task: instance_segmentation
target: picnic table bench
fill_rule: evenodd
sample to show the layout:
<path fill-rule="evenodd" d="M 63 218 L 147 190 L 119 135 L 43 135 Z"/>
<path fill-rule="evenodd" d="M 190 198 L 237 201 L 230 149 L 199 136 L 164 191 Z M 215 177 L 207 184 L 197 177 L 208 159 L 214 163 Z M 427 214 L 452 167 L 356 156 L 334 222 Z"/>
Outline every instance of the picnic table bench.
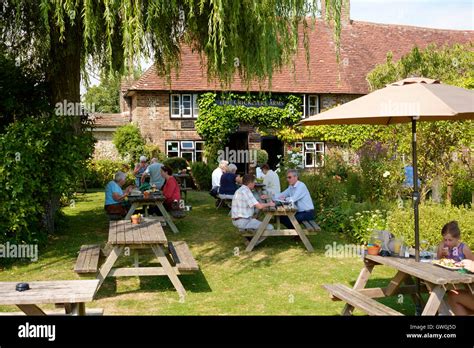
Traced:
<path fill-rule="evenodd" d="M 315 251 L 308 239 L 307 235 L 315 234 L 320 231 L 319 226 L 314 222 L 305 221 L 304 225 L 308 228 L 302 229 L 295 216 L 297 210 L 284 207 L 269 207 L 262 210 L 264 217 L 262 222 L 257 230 L 239 230 L 242 236 L 247 237 L 252 237 L 246 248 L 247 253 L 248 252 L 252 251 L 256 244 L 257 244 L 261 237 L 274 236 L 298 236 L 302 241 L 308 251 L 310 252 Z M 293 229 L 282 229 L 280 223 L 280 216 L 288 216 L 293 226 Z M 270 221 L 274 216 L 276 219 L 276 228 L 272 230 L 266 229 Z"/>
<path fill-rule="evenodd" d="M 180 296 L 184 296 L 187 293 L 177 275 L 196 273 L 199 269 L 199 267 L 186 243 L 182 241 L 168 242 L 160 222 L 152 219 L 145 219 L 142 223 L 134 225 L 129 221 L 125 220 L 115 221 L 110 221 L 108 243 L 113 248 L 100 268 L 97 277 L 101 286 L 106 277 L 137 276 L 167 276 L 171 281 Z M 139 251 L 144 251 L 151 250 L 160 263 L 160 267 L 140 266 L 139 257 Z M 129 267 L 113 268 L 118 259 L 122 256 L 128 253 L 134 257 L 134 263 L 133 267 Z"/>
<path fill-rule="evenodd" d="M 55 304 L 64 308 L 63 315 L 93 315 L 102 314 L 102 309 L 97 309 L 93 311 L 86 311 L 85 303 L 93 300 L 100 281 L 93 278 L 93 280 L 77 280 L 55 281 L 38 281 L 28 282 L 30 289 L 25 291 L 16 291 L 16 284 L 19 282 L 0 282 L 0 304 L 5 305 L 16 305 L 25 315 L 46 315 L 50 314 L 57 315 L 62 313 L 44 311 L 38 306 L 42 304 Z M 6 315 L 19 315 L 18 311 L 11 313 L 2 313 Z"/>
<path fill-rule="evenodd" d="M 455 271 L 444 269 L 427 262 L 417 262 L 412 258 L 384 257 L 376 255 L 365 255 L 364 260 L 364 265 L 352 289 L 340 284 L 326 285 L 322 286 L 331 294 L 333 300 L 347 302 L 341 315 L 351 315 L 355 307 L 370 315 L 399 315 L 399 313 L 381 304 L 373 299 L 406 294 L 413 299 L 422 302 L 417 290 L 413 278 L 417 278 L 421 281 L 419 293 L 430 293 L 421 315 L 452 314 L 444 296 L 448 290 L 466 289 L 474 295 L 474 274 L 462 274 Z M 386 288 L 365 288 L 375 266 L 384 265 L 398 270 Z"/>

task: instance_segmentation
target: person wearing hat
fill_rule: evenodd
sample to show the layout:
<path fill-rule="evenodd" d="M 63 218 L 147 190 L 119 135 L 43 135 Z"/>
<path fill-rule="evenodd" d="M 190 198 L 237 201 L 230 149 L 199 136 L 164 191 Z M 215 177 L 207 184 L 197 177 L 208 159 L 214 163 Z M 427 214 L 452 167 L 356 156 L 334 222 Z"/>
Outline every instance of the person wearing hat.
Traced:
<path fill-rule="evenodd" d="M 141 157 L 140 155 L 140 162 L 136 165 L 134 170 L 133 173 L 136 179 L 136 186 L 139 187 L 140 187 L 141 181 L 142 176 L 148 166 L 147 163 L 147 157 L 142 155 Z"/>

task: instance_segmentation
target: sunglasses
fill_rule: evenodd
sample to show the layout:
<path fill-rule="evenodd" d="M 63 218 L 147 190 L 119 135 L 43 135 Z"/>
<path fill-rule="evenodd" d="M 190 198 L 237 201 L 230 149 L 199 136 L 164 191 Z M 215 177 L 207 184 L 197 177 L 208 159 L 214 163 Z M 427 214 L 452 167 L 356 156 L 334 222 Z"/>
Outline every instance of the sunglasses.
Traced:
<path fill-rule="evenodd" d="M 293 176 L 287 176 L 287 179 L 289 179 L 293 178 Z"/>

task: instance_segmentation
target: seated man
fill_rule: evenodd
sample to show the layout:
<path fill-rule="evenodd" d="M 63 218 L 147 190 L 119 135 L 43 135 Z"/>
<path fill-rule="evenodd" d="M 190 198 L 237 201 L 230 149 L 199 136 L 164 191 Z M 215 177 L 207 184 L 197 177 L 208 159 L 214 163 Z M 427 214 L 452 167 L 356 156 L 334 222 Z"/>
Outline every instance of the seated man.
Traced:
<path fill-rule="evenodd" d="M 237 181 L 237 174 L 236 176 L 237 166 L 234 164 L 229 164 L 225 173 L 221 176 L 219 190 L 219 195 L 221 195 L 232 196 L 238 188 Z"/>
<path fill-rule="evenodd" d="M 219 194 L 219 189 L 221 177 L 226 171 L 228 166 L 229 162 L 225 160 L 220 160 L 219 165 L 212 173 L 211 189 L 210 193 L 213 197 L 217 198 L 218 192 Z"/>
<path fill-rule="evenodd" d="M 146 169 L 142 175 L 141 180 L 141 184 L 144 184 L 145 180 L 145 179 L 148 175 L 150 178 L 150 185 L 156 185 L 156 188 L 160 190 L 164 184 L 165 179 L 162 177 L 161 172 L 161 168 L 164 164 L 159 163 L 157 159 L 153 158 L 151 161 L 151 163 Z"/>
<path fill-rule="evenodd" d="M 115 174 L 114 180 L 110 181 L 106 186 L 105 191 L 105 203 L 104 208 L 109 215 L 120 215 L 125 218 L 129 208 L 129 204 L 124 200 L 130 193 L 133 188 L 132 186 L 128 186 L 123 192 L 122 187 L 125 183 L 126 179 L 126 174 L 120 171 Z"/>
<path fill-rule="evenodd" d="M 255 176 L 251 174 L 245 174 L 242 179 L 242 185 L 235 193 L 232 201 L 231 216 L 233 225 L 241 230 L 246 229 L 258 229 L 262 221 L 253 218 L 255 208 L 260 209 L 275 206 L 274 202 L 265 203 L 261 203 L 256 200 L 251 190 L 255 187 Z M 270 224 L 265 228 L 270 230 L 274 228 Z M 259 242 L 263 241 L 263 237 Z"/>
<path fill-rule="evenodd" d="M 297 221 L 299 222 L 313 220 L 315 219 L 314 206 L 308 190 L 305 184 L 298 180 L 298 173 L 296 169 L 291 169 L 287 171 L 287 180 L 290 186 L 277 197 L 280 199 L 289 199 L 296 206 L 297 212 L 295 215 Z M 281 216 L 280 221 L 288 228 L 293 229 L 294 227 L 291 222 L 287 216 Z"/>

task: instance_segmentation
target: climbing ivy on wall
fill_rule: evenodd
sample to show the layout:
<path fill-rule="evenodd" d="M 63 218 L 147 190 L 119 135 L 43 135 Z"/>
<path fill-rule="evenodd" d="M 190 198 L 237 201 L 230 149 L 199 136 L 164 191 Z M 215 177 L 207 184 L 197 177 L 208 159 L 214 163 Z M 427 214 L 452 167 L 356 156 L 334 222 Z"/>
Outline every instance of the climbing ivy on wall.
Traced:
<path fill-rule="evenodd" d="M 281 131 L 285 129 L 290 128 L 300 121 L 302 116 L 301 107 L 301 98 L 294 95 L 274 95 L 270 96 L 228 93 L 220 95 L 213 93 L 207 93 L 200 96 L 198 101 L 200 109 L 198 118 L 196 122 L 196 129 L 198 133 L 206 142 L 206 151 L 208 155 L 213 154 L 219 149 L 224 147 L 230 136 L 234 132 L 238 129 L 240 123 L 247 124 L 256 128 L 259 133 L 264 134 L 274 134 L 278 136 Z M 272 106 L 272 102 L 282 103 L 282 107 Z M 259 106 L 247 106 L 259 104 Z"/>

